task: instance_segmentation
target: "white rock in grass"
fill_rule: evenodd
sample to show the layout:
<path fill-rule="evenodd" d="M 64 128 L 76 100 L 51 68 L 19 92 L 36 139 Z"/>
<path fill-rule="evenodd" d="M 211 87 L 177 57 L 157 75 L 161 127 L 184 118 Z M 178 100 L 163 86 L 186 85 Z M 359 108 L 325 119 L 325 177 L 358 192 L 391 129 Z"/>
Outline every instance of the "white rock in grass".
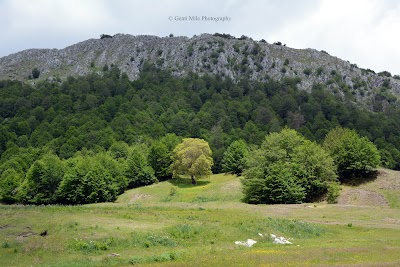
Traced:
<path fill-rule="evenodd" d="M 247 247 L 251 247 L 258 242 L 252 239 L 247 239 L 247 241 L 235 241 L 235 244 L 238 245 L 242 245 Z"/>
<path fill-rule="evenodd" d="M 292 244 L 292 242 L 291 242 L 287 239 L 281 236 L 282 237 L 277 237 L 276 235 L 272 234 L 271 233 L 271 237 L 273 238 L 273 243 L 276 244 Z"/>

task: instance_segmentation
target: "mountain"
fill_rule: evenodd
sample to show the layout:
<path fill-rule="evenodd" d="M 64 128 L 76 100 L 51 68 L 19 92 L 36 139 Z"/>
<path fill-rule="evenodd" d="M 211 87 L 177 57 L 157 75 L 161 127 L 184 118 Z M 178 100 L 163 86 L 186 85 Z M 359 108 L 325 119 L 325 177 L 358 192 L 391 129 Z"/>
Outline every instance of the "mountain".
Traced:
<path fill-rule="evenodd" d="M 63 49 L 31 49 L 23 51 L 0 58 L 0 79 L 16 79 L 20 80 L 28 78 L 35 67 L 40 70 L 40 78 L 76 76 L 96 72 L 101 74 L 105 65 L 109 66 L 115 65 L 132 80 L 138 79 L 146 62 L 154 64 L 159 68 L 171 71 L 174 76 L 184 76 L 191 72 L 201 74 L 212 74 L 230 78 L 237 81 L 245 77 L 251 80 L 265 81 L 271 78 L 278 80 L 285 78 L 301 78 L 298 87 L 303 90 L 310 91 L 313 84 L 320 83 L 327 84 L 330 91 L 344 95 L 348 94 L 371 109 L 377 95 L 388 102 L 395 102 L 400 95 L 400 80 L 393 78 L 389 72 L 384 72 L 377 74 L 371 70 L 362 69 L 351 63 L 330 55 L 326 52 L 313 49 L 296 49 L 287 47 L 279 42 L 271 44 L 263 40 L 257 41 L 245 36 L 238 38 L 225 34 L 204 34 L 190 38 L 186 37 L 177 37 L 135 36 L 123 34 L 117 34 L 113 36 L 103 35 L 98 39 L 90 39 L 70 46 Z"/>
<path fill-rule="evenodd" d="M 355 130 L 362 138 L 360 142 L 372 141 L 380 153 L 382 166 L 400 170 L 400 129 L 399 80 L 387 72 L 375 73 L 329 55 L 325 52 L 310 49 L 296 50 L 279 43 L 269 44 L 263 40 L 256 41 L 244 36 L 238 39 L 226 34 L 204 35 L 191 38 L 117 35 L 88 40 L 61 50 L 26 50 L 0 59 L 0 202 L 41 204 L 58 203 L 72 204 L 114 200 L 125 189 L 171 178 L 170 167 L 171 153 L 182 138 L 200 138 L 207 141 L 212 151 L 214 173 L 225 171 L 223 161 L 226 152 L 234 141 L 241 140 L 252 149 L 256 149 L 269 133 L 279 132 L 286 127 L 294 129 L 307 139 L 321 144 L 329 132 L 339 126 Z"/>

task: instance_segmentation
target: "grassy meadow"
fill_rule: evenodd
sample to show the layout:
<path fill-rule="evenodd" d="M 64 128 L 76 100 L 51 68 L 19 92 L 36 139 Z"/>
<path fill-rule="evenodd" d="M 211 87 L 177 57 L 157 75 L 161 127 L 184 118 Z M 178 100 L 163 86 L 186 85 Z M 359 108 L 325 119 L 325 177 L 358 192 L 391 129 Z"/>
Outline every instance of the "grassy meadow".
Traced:
<path fill-rule="evenodd" d="M 240 178 L 230 175 L 218 174 L 200 182 L 195 186 L 191 185 L 189 179 L 177 179 L 127 191 L 114 203 L 107 203 L 78 206 L 44 206 L 0 205 L 0 266 L 213 266 L 400 266 L 400 173 L 389 170 L 380 170 L 378 179 L 355 187 L 344 186 L 339 204 L 328 204 L 324 202 L 296 205 L 250 205 L 239 202 L 242 196 Z M 291 238 L 292 245 L 273 244 L 270 234 Z M 235 245 L 234 241 L 244 241 L 250 238 L 258 242 L 251 248 Z"/>

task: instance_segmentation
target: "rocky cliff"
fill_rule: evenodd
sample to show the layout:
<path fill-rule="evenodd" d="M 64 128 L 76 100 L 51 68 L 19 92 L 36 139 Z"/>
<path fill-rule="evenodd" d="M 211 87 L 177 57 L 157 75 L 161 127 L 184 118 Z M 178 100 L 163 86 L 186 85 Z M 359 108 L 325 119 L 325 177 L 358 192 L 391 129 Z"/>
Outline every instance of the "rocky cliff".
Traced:
<path fill-rule="evenodd" d="M 312 49 L 293 49 L 279 43 L 270 44 L 263 40 L 256 41 L 244 36 L 240 38 L 234 38 L 229 35 L 211 34 L 204 34 L 190 38 L 182 37 L 135 36 L 122 34 L 111 36 L 105 36 L 99 39 L 91 39 L 75 44 L 63 49 L 30 49 L 0 58 L 0 79 L 26 79 L 35 67 L 39 69 L 41 73 L 40 78 L 58 77 L 64 78 L 70 75 L 82 75 L 92 72 L 97 72 L 101 74 L 105 65 L 116 65 L 133 80 L 138 78 L 145 62 L 153 63 L 160 68 L 170 70 L 175 76 L 181 76 L 192 72 L 200 74 L 216 74 L 236 80 L 247 77 L 251 80 L 282 79 L 286 77 L 292 78 L 299 77 L 299 87 L 304 90 L 310 90 L 313 84 L 318 83 L 327 84 L 330 90 L 344 95 L 349 92 L 356 99 L 367 103 L 373 101 L 371 96 L 379 94 L 388 101 L 396 101 L 400 94 L 400 80 L 392 78 L 389 73 L 383 73 L 377 74 L 370 70 L 359 69 L 356 65 L 333 56 L 324 51 L 319 51 Z"/>

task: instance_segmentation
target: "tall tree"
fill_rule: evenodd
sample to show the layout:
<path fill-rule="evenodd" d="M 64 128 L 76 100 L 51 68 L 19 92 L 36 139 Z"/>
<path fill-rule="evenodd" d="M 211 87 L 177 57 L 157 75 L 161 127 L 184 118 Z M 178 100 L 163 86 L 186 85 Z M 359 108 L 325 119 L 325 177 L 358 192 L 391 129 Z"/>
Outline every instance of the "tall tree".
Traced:
<path fill-rule="evenodd" d="M 147 152 L 145 147 L 138 145 L 136 145 L 131 148 L 131 152 L 126 161 L 125 170 L 125 175 L 128 182 L 128 187 L 131 188 L 152 184 L 158 181 L 156 177 L 155 178 L 154 171 L 148 161 Z"/>
<path fill-rule="evenodd" d="M 172 163 L 173 159 L 172 158 L 172 154 L 173 150 L 180 141 L 180 138 L 173 134 L 167 134 L 159 140 L 154 142 L 150 148 L 148 159 L 149 163 L 154 170 L 156 178 L 160 181 L 166 180 L 172 178 L 172 171 L 170 167 Z"/>
<path fill-rule="evenodd" d="M 231 174 L 241 175 L 243 171 L 246 167 L 246 158 L 248 155 L 248 149 L 246 143 L 242 140 L 237 140 L 230 144 L 223 156 L 222 163 L 222 165 L 223 171 L 233 173 Z"/>

